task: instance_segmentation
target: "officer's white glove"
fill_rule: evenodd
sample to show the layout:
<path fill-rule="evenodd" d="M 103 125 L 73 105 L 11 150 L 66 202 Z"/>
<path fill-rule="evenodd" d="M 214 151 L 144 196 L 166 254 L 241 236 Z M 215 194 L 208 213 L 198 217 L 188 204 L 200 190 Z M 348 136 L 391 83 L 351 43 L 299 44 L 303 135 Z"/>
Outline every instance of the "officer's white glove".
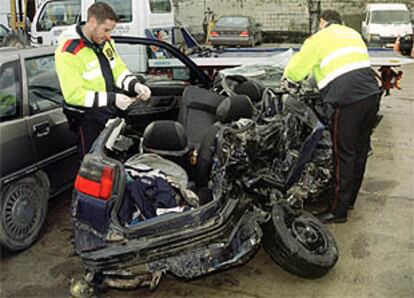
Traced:
<path fill-rule="evenodd" d="M 125 111 L 136 99 L 120 93 L 117 93 L 115 99 L 115 105 L 121 110 Z"/>
<path fill-rule="evenodd" d="M 148 100 L 151 96 L 151 90 L 146 86 L 140 83 L 136 83 L 134 87 L 134 89 L 137 94 L 137 99 L 144 101 Z"/>

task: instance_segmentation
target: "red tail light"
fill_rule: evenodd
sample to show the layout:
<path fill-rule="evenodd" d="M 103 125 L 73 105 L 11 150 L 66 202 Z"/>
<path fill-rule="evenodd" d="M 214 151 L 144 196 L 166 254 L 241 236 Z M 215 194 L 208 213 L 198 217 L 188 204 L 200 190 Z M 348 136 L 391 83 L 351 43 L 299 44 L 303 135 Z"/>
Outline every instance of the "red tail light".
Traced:
<path fill-rule="evenodd" d="M 218 32 L 214 31 L 213 30 L 210 34 L 210 36 L 216 37 L 219 36 Z"/>
<path fill-rule="evenodd" d="M 243 37 L 248 37 L 249 35 L 250 34 L 246 31 L 244 31 L 240 33 L 240 36 Z"/>
<path fill-rule="evenodd" d="M 75 189 L 78 191 L 96 198 L 104 200 L 108 200 L 112 195 L 113 177 L 113 169 L 109 167 L 104 167 L 101 174 L 100 181 L 95 181 L 84 177 L 78 174 L 75 182 Z"/>

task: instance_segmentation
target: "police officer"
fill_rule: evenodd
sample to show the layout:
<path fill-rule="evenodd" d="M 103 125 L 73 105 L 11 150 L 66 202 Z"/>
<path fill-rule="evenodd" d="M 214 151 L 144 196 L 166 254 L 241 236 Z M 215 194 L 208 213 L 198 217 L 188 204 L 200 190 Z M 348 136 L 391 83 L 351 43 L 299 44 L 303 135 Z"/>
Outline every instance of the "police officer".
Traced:
<path fill-rule="evenodd" d="M 72 129 L 78 134 L 78 146 L 81 157 L 87 153 L 95 140 L 104 127 L 108 119 L 118 115 L 136 100 L 148 100 L 151 95 L 150 89 L 144 85 L 140 84 L 127 68 L 115 50 L 115 46 L 109 35 L 116 25 L 117 16 L 112 8 L 107 4 L 99 1 L 90 6 L 87 13 L 87 23 L 72 26 L 62 33 L 59 39 L 59 45 L 55 53 L 56 68 L 65 101 L 64 111 Z"/>
<path fill-rule="evenodd" d="M 368 152 L 370 147 L 370 137 L 379 107 L 380 90 L 373 71 L 371 68 L 367 48 L 360 34 L 352 29 L 342 25 L 341 16 L 336 10 L 326 10 L 321 14 L 320 23 L 321 30 L 306 40 L 299 52 L 292 57 L 285 70 L 284 77 L 292 81 L 299 82 L 312 74 L 318 85 L 323 101 L 333 106 L 335 111 L 331 118 L 330 127 L 332 136 L 335 168 L 335 195 L 331 198 L 329 211 L 321 215 L 320 219 L 324 222 L 346 222 L 348 209 L 353 209 L 364 175 Z"/>

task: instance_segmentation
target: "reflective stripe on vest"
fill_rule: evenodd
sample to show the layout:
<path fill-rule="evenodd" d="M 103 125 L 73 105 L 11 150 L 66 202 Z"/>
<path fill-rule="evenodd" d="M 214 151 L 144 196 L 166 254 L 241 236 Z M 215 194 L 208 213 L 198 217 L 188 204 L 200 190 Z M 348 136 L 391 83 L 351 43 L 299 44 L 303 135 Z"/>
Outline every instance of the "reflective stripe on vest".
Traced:
<path fill-rule="evenodd" d="M 327 86 L 330 82 L 344 74 L 354 70 L 370 67 L 371 66 L 369 61 L 360 61 L 362 62 L 357 62 L 349 64 L 347 64 L 342 67 L 338 69 L 337 69 L 326 76 L 325 78 L 318 82 L 318 88 L 321 89 Z"/>

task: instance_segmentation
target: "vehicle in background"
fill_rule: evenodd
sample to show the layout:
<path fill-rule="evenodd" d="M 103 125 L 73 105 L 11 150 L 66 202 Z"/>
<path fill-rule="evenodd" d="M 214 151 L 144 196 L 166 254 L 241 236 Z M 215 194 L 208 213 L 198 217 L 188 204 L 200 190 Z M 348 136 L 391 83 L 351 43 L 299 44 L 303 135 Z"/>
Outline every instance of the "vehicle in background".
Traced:
<path fill-rule="evenodd" d="M 209 38 L 213 46 L 248 46 L 253 47 L 261 44 L 263 38 L 261 28 L 261 24 L 255 21 L 252 17 L 244 16 L 221 16 L 217 21 L 215 25 L 210 34 Z"/>
<path fill-rule="evenodd" d="M 79 159 L 77 151 L 76 140 L 69 128 L 66 118 L 62 111 L 63 98 L 55 70 L 53 47 L 45 47 L 18 50 L 11 48 L 0 49 L 0 162 L 0 184 L 0 245 L 9 250 L 15 251 L 25 249 L 35 241 L 39 234 L 47 213 L 48 199 L 71 187 L 79 165 Z"/>
<path fill-rule="evenodd" d="M 369 47 L 393 47 L 398 36 L 403 42 L 411 42 L 413 38 L 413 29 L 409 10 L 405 4 L 388 4 L 385 3 L 381 4 L 367 4 L 365 11 L 365 18 L 362 24 L 362 35 Z"/>
<path fill-rule="evenodd" d="M 174 14 L 172 0 L 147 0 L 143 1 L 123 0 L 101 0 L 112 6 L 120 19 L 112 35 L 117 36 L 127 36 L 157 38 L 171 43 L 173 40 Z M 68 27 L 81 21 L 86 21 L 88 7 L 96 1 L 94 0 L 71 0 L 67 1 L 55 0 L 50 0 L 44 2 L 38 10 L 34 18 L 31 29 L 32 43 L 42 44 L 46 45 L 57 44 L 60 33 Z M 146 72 L 147 68 L 147 61 L 148 53 L 145 47 L 125 45 L 117 46 L 118 51 L 128 65 L 129 69 L 134 72 Z M 154 48 L 155 53 L 158 50 Z M 136 54 L 138 52 L 138 60 Z"/>

